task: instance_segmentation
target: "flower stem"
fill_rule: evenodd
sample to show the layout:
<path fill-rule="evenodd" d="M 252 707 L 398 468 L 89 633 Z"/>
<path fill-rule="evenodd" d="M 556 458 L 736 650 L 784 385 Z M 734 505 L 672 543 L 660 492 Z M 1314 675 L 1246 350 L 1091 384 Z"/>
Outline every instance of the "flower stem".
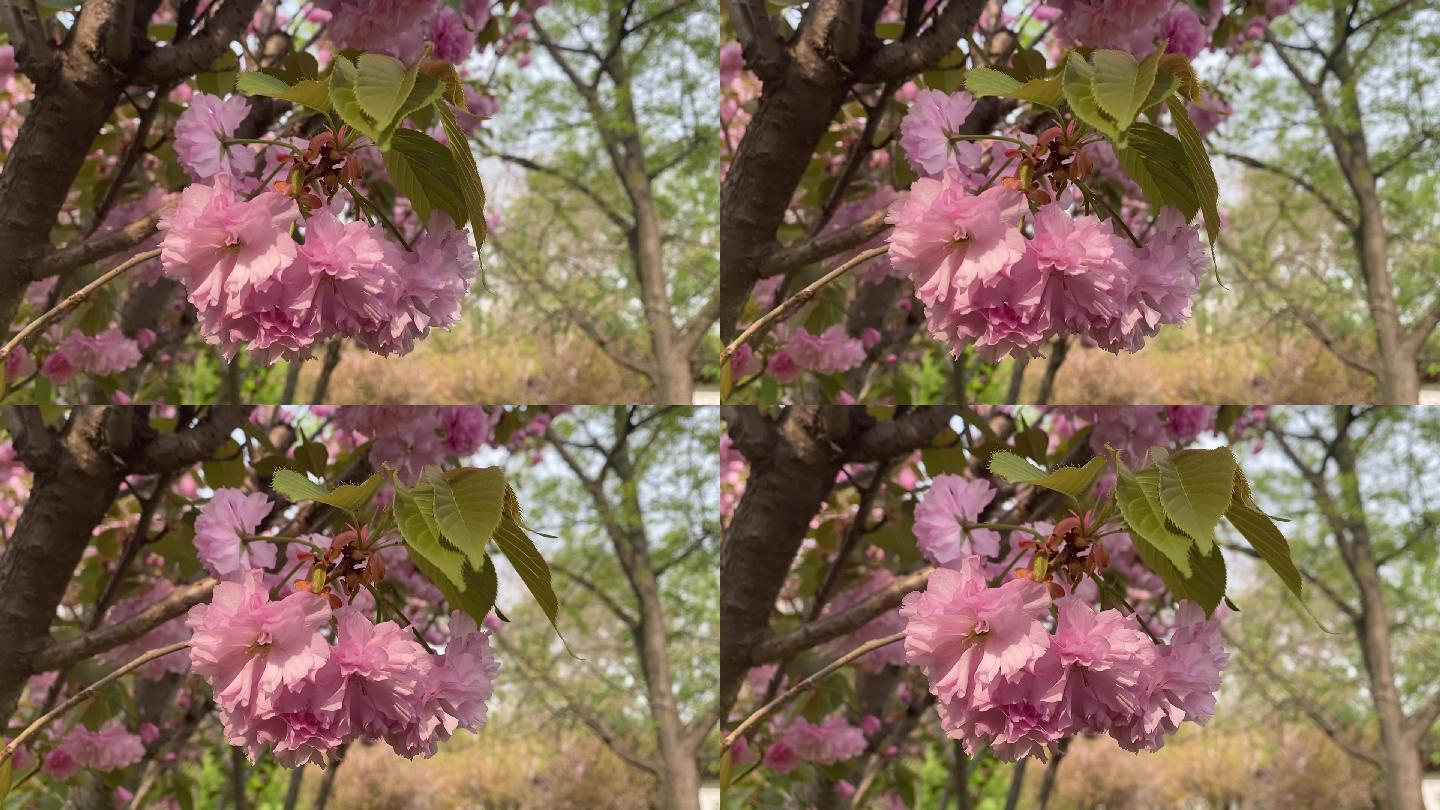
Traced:
<path fill-rule="evenodd" d="M 297 154 L 303 154 L 303 150 L 296 145 L 281 141 L 266 139 L 256 139 L 244 138 L 228 139 L 222 139 L 222 144 L 226 146 L 237 145 L 251 145 L 276 146 L 288 149 Z"/>

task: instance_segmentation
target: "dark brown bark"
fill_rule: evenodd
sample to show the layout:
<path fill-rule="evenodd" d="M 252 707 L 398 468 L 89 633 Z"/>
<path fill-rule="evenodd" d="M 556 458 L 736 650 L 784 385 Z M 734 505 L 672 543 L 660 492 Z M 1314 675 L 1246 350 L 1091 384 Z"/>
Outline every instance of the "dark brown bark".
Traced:
<path fill-rule="evenodd" d="M 760 100 L 721 187 L 721 295 L 719 313 L 723 341 L 730 342 L 738 333 L 738 319 L 756 281 L 764 275 L 767 260 L 780 249 L 776 234 L 815 149 L 856 83 L 894 81 L 931 67 L 974 26 L 985 4 L 984 0 L 950 0 L 926 32 L 883 47 L 869 32 L 883 4 L 858 0 L 816 0 L 808 4 L 803 21 L 791 42 L 778 42 L 761 3 L 732 2 L 732 17 L 746 24 L 736 26 L 746 60 L 763 82 Z"/>
<path fill-rule="evenodd" d="M 724 412 L 732 440 L 751 464 L 746 490 L 734 514 L 721 548 L 721 624 L 720 713 L 726 717 L 737 696 L 744 673 L 760 659 L 775 660 L 794 652 L 793 645 L 774 636 L 770 628 L 770 618 L 777 596 L 814 516 L 830 492 L 841 466 L 852 461 L 888 461 L 930 444 L 955 413 L 949 408 L 925 408 L 905 414 L 892 421 L 879 421 L 862 408 L 832 407 L 789 407 L 773 418 L 761 409 L 746 407 L 727 408 Z M 831 618 L 825 622 L 836 635 L 845 632 L 843 623 Z M 810 633 L 803 643 L 817 642 L 811 627 Z"/>
<path fill-rule="evenodd" d="M 76 407 L 63 427 L 57 430 L 46 427 L 35 407 L 10 407 L 4 413 L 20 459 L 34 472 L 34 483 L 15 530 L 0 558 L 0 638 L 4 644 L 0 660 L 0 723 L 11 717 L 27 679 L 38 670 L 36 660 L 55 663 L 44 655 L 54 649 L 49 630 L 59 604 L 96 527 L 105 516 L 127 475 L 178 470 L 210 456 L 245 418 L 248 408 L 218 408 L 207 412 L 195 426 L 159 436 L 149 427 L 147 409 Z M 126 632 L 106 636 L 116 644 L 126 641 Z M 89 654 L 105 648 L 89 646 L 84 648 Z M 72 652 L 85 645 L 59 647 Z"/>
<path fill-rule="evenodd" d="M 200 34 L 184 42 L 158 50 L 145 33 L 159 0 L 135 2 L 101 1 L 85 3 L 65 44 L 54 47 L 13 13 L 3 17 L 10 35 L 24 41 L 24 60 L 37 92 L 0 174 L 0 267 L 0 322 L 11 322 L 27 285 L 41 275 L 54 248 L 49 237 L 66 197 L 87 156 L 92 142 L 110 115 L 125 88 L 133 84 L 164 85 L 206 66 L 242 31 L 260 0 L 226 0 L 211 16 Z"/>

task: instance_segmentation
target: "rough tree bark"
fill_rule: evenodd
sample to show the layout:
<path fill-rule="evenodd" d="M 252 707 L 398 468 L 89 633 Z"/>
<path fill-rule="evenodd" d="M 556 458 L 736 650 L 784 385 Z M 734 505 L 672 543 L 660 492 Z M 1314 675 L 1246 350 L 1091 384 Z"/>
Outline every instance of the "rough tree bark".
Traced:
<path fill-rule="evenodd" d="M 16 44 L 20 70 L 35 84 L 35 98 L 0 173 L 0 272 L 0 323 L 10 324 L 28 284 L 36 279 L 56 250 L 49 238 L 67 194 L 81 168 L 92 143 L 126 88 L 166 86 L 210 64 L 243 30 L 261 0 L 229 0 L 215 5 L 194 37 L 159 48 L 146 35 L 148 23 L 159 2 L 155 0 L 98 0 L 84 3 L 65 42 L 52 44 L 39 18 L 25 13 L 20 4 L 6 4 L 2 18 L 12 43 Z"/>
<path fill-rule="evenodd" d="M 1353 407 L 1335 407 L 1332 412 L 1334 434 L 1328 437 L 1314 437 L 1325 449 L 1318 467 L 1305 458 L 1295 444 L 1295 438 L 1273 422 L 1269 428 L 1284 454 L 1308 483 L 1358 595 L 1358 602 L 1351 601 L 1306 572 L 1306 578 L 1318 586 L 1325 597 L 1349 618 L 1364 660 L 1366 688 L 1378 720 L 1381 746 L 1378 752 L 1326 717 L 1318 707 L 1302 705 L 1308 717 L 1345 751 L 1359 759 L 1379 766 L 1384 774 L 1389 810 L 1423 810 L 1421 791 L 1424 737 L 1440 716 L 1440 694 L 1408 714 L 1401 703 L 1391 639 L 1393 614 L 1387 602 L 1381 571 L 1382 562 L 1375 551 L 1357 464 L 1365 424 Z M 1335 475 L 1325 473 L 1332 463 Z"/>
<path fill-rule="evenodd" d="M 5 651 L 0 657 L 0 725 L 9 720 L 29 677 L 38 671 L 37 660 L 63 664 L 62 658 L 51 653 L 50 627 L 59 604 L 96 527 L 104 517 L 126 476 L 173 472 L 210 457 L 244 420 L 249 408 L 223 407 L 208 408 L 193 425 L 168 434 L 158 434 L 149 425 L 148 408 L 75 408 L 60 429 L 47 427 L 38 408 L 11 406 L 3 413 L 19 459 L 34 473 L 34 483 L 24 509 L 0 559 L 0 635 Z"/>
<path fill-rule="evenodd" d="M 653 559 L 644 510 L 639 498 L 638 478 L 630 441 L 638 428 L 633 408 L 619 406 L 613 410 L 613 442 L 608 446 L 595 448 L 603 454 L 604 462 L 599 471 L 591 474 L 561 438 L 549 433 L 550 442 L 585 488 L 602 523 L 630 589 L 636 608 L 632 614 L 612 599 L 603 599 L 609 608 L 630 628 L 646 685 L 646 695 L 656 733 L 660 759 L 653 769 L 659 776 L 664 807 L 675 810 L 698 810 L 700 786 L 699 750 L 719 716 L 710 709 L 687 724 L 679 713 L 667 640 L 669 626 L 659 584 L 665 568 Z M 605 479 L 612 471 L 617 481 L 614 495 L 606 488 Z"/>
<path fill-rule="evenodd" d="M 911 573 L 847 611 L 815 620 L 781 636 L 770 630 L 770 619 L 779 591 L 816 513 L 832 489 L 840 468 L 847 463 L 887 461 L 929 445 L 958 412 L 954 408 L 938 407 L 909 411 L 890 421 L 880 421 L 862 408 L 834 407 L 789 407 L 772 418 L 759 408 L 729 407 L 724 412 L 731 438 L 750 464 L 746 487 L 721 545 L 721 631 L 720 716 L 729 716 L 747 669 L 759 663 L 779 660 L 801 649 L 842 635 L 864 624 L 887 606 L 897 605 L 905 592 L 923 586 L 927 571 Z"/>
<path fill-rule="evenodd" d="M 723 341 L 730 342 L 737 334 L 739 317 L 767 259 L 781 250 L 776 234 L 815 149 L 850 92 L 858 85 L 898 80 L 930 68 L 975 26 L 986 0 L 949 0 L 926 31 L 909 30 L 902 40 L 883 45 L 870 33 L 885 4 L 876 0 L 811 0 L 795 35 L 788 42 L 776 35 L 766 4 L 760 0 L 727 0 L 730 19 L 734 25 L 748 66 L 763 83 L 759 105 L 742 138 L 721 187 L 721 294 L 719 315 Z M 911 3 L 910 19 L 915 19 L 921 4 Z"/>

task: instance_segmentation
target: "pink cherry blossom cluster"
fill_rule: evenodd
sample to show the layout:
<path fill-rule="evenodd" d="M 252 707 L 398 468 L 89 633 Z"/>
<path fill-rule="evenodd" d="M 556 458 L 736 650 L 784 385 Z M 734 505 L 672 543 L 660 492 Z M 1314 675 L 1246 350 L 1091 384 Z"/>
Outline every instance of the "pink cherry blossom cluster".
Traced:
<path fill-rule="evenodd" d="M 1092 426 L 1088 446 L 1098 455 L 1108 454 L 1107 447 L 1114 447 L 1126 464 L 1133 467 L 1143 465 L 1151 448 L 1188 444 L 1204 433 L 1214 431 L 1219 409 L 1215 406 L 1195 405 L 1137 406 L 1069 407 L 1055 409 L 1051 432 L 1052 443 L 1063 441 L 1085 426 Z"/>
<path fill-rule="evenodd" d="M 1199 607 L 1187 601 L 1178 607 L 1175 630 L 1168 644 L 1153 642 L 1133 617 L 1111 610 L 1097 611 L 1076 596 L 1054 601 L 1044 584 L 1016 578 L 992 588 L 985 578 L 980 558 L 971 555 L 952 568 L 936 569 L 924 591 L 906 595 L 899 612 L 906 619 L 905 658 L 924 672 L 944 729 L 973 755 L 986 745 L 999 757 L 1006 760 L 1053 755 L 1061 737 L 1076 734 L 1110 734 L 1125 750 L 1156 750 L 1186 720 L 1202 725 L 1214 714 L 1215 698 L 1228 657 L 1220 637 L 1218 617 L 1207 619 Z"/>
<path fill-rule="evenodd" d="M 449 227 L 441 216 L 407 248 L 390 238 L 383 226 L 341 220 L 343 194 L 305 215 L 292 196 L 260 188 L 256 154 L 247 145 L 229 144 L 251 106 L 239 95 L 224 99 L 197 93 L 176 125 L 176 150 L 183 165 L 198 181 L 182 191 L 177 205 L 162 214 L 162 266 L 166 275 L 181 283 L 199 316 L 201 334 L 229 359 L 243 348 L 262 363 L 309 357 L 317 344 L 341 335 L 378 354 L 406 353 L 433 328 L 447 328 L 460 320 L 462 302 L 479 268 L 465 230 Z M 291 235 L 303 230 L 303 243 Z"/>
<path fill-rule="evenodd" d="M 193 632 L 190 654 L 193 669 L 211 683 L 228 742 L 244 748 L 253 762 L 267 751 L 288 768 L 307 763 L 325 765 L 337 747 L 352 740 L 384 741 L 404 757 L 429 756 L 459 728 L 474 731 L 485 723 L 494 680 L 500 670 L 489 644 L 488 633 L 465 614 L 453 613 L 449 620 L 450 637 L 443 653 L 431 653 L 394 621 L 374 623 L 358 610 L 340 611 L 332 631 L 330 603 L 320 595 L 297 591 L 277 600 L 271 598 L 260 570 L 250 570 L 240 581 L 217 584 L 210 604 L 193 607 L 185 620 Z"/>
<path fill-rule="evenodd" d="M 119 327 L 113 327 L 97 335 L 90 336 L 77 329 L 66 334 L 55 351 L 45 358 L 40 370 L 42 374 L 57 384 L 69 382 L 78 373 L 105 375 L 124 371 L 135 366 L 141 359 L 142 340 L 146 346 L 154 342 L 154 333 L 144 329 L 138 340 L 126 336 Z"/>
<path fill-rule="evenodd" d="M 336 412 L 335 427 L 348 434 L 348 440 L 356 444 L 372 440 L 369 456 L 373 468 L 394 467 L 402 479 L 410 483 L 417 483 L 425 466 L 438 465 L 447 460 L 464 457 L 493 442 L 495 429 L 503 415 L 500 410 L 477 405 L 452 406 L 391 406 L 343 407 Z"/>
<path fill-rule="evenodd" d="M 317 0 L 311 21 L 326 24 L 325 35 L 336 47 L 386 53 L 408 62 L 419 58 L 427 41 L 431 45 L 433 57 L 457 64 L 463 63 L 476 49 L 478 35 L 496 15 L 506 13 L 509 17 L 496 44 L 496 54 L 502 54 L 528 37 L 533 12 L 546 5 L 547 0 L 497 4 L 492 0 L 466 0 L 458 4 L 431 0 Z M 528 55 L 521 54 L 520 65 L 528 64 Z"/>
<path fill-rule="evenodd" d="M 68 780 L 81 768 L 101 772 L 109 772 L 133 765 L 144 756 L 145 748 L 141 738 L 128 732 L 119 721 L 112 721 L 95 732 L 82 725 L 72 727 L 57 746 L 44 757 L 41 767 L 44 774 L 56 780 Z"/>
<path fill-rule="evenodd" d="M 800 326 L 790 331 L 783 348 L 772 355 L 765 370 L 780 383 L 787 384 L 798 378 L 803 371 L 812 371 L 819 374 L 831 374 L 843 372 L 860 365 L 865 360 L 865 348 L 861 339 L 850 336 L 843 324 L 835 324 L 816 336 Z M 749 373 L 748 363 L 741 363 L 741 373 Z"/>
<path fill-rule="evenodd" d="M 785 724 L 778 740 L 766 749 L 763 762 L 772 771 L 782 774 L 792 771 L 804 760 L 824 765 L 851 759 L 862 753 L 867 745 L 862 729 L 852 725 L 839 714 L 829 716 L 819 724 L 811 723 L 803 717 L 795 717 Z"/>
<path fill-rule="evenodd" d="M 968 346 L 987 359 L 1035 356 L 1054 335 L 1082 335 L 1109 351 L 1136 351 L 1163 326 L 1181 323 L 1190 317 L 1191 301 L 1209 264 L 1197 227 L 1185 224 L 1176 211 L 1166 207 L 1144 245 L 1138 247 L 1109 224 L 1087 214 L 1071 214 L 1067 194 L 1032 211 L 1025 195 L 1004 185 L 981 187 L 983 150 L 968 141 L 951 142 L 975 103 L 965 92 L 946 95 L 923 91 L 902 124 L 902 142 L 913 165 L 924 174 L 890 209 L 886 220 L 892 224 L 889 258 L 894 272 L 913 281 L 933 337 L 948 343 L 957 354 Z M 1031 237 L 1021 231 L 1029 220 Z"/>

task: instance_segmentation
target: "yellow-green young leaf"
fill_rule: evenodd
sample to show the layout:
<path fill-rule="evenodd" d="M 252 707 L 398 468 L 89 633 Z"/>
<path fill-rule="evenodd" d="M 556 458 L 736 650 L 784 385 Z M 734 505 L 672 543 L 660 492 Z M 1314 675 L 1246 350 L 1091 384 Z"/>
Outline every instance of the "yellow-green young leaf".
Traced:
<path fill-rule="evenodd" d="M 1014 54 L 1009 72 L 1021 82 L 1037 78 L 1044 78 L 1047 71 L 1047 64 L 1045 55 L 1033 47 L 1021 49 Z"/>
<path fill-rule="evenodd" d="M 333 60 L 330 82 L 330 99 L 333 106 L 344 122 L 377 143 L 381 142 L 381 126 L 363 109 L 356 96 L 355 87 L 358 75 L 355 65 L 342 54 Z"/>
<path fill-rule="evenodd" d="M 457 177 L 465 202 L 477 253 L 484 242 L 487 233 L 485 219 L 485 193 L 467 137 L 458 125 L 448 101 L 434 105 L 441 120 L 457 170 Z"/>
<path fill-rule="evenodd" d="M 323 496 L 313 499 L 319 502 L 350 512 L 356 512 L 370 503 L 383 482 L 382 477 L 377 473 L 370 476 L 360 484 L 345 484 L 337 487 Z"/>
<path fill-rule="evenodd" d="M 1067 57 L 1062 82 L 1062 88 L 1066 101 L 1074 113 L 1085 123 L 1113 141 L 1118 139 L 1120 132 L 1115 120 L 1103 111 L 1095 100 L 1092 89 L 1093 69 L 1082 57 L 1073 52 Z"/>
<path fill-rule="evenodd" d="M 235 84 L 235 89 L 242 94 L 275 97 L 287 92 L 291 87 L 285 82 L 274 76 L 260 72 L 249 72 L 238 75 Z"/>
<path fill-rule="evenodd" d="M 1196 189 L 1189 175 L 1184 148 L 1178 139 L 1158 127 L 1143 122 L 1130 125 L 1126 135 L 1126 146 L 1117 149 L 1117 157 L 1123 169 L 1141 188 L 1152 207 L 1158 211 L 1161 206 L 1169 205 L 1179 210 L 1187 222 L 1193 218 L 1200 205 Z"/>
<path fill-rule="evenodd" d="M 967 73 L 965 84 L 967 90 L 976 97 L 997 96 L 1034 102 L 1050 107 L 1056 107 L 1064 97 L 1059 76 L 1048 78 L 1038 77 L 1022 82 L 1005 73 L 993 68 L 978 68 Z"/>
<path fill-rule="evenodd" d="M 921 452 L 923 464 L 928 475 L 932 477 L 943 474 L 952 474 L 959 475 L 965 473 L 967 468 L 967 459 L 964 445 L 952 432 L 947 440 L 943 440 L 944 446 L 924 448 Z"/>
<path fill-rule="evenodd" d="M 1252 506 L 1237 501 L 1232 503 L 1226 513 L 1228 519 L 1295 596 L 1303 601 L 1301 576 L 1294 564 L 1286 539 L 1268 516 Z"/>
<path fill-rule="evenodd" d="M 459 469 L 443 474 L 433 468 L 427 469 L 427 476 L 434 490 L 434 516 L 442 534 L 467 557 L 473 567 L 478 570 L 483 567 L 486 546 L 500 525 L 503 509 L 505 482 L 503 471 L 497 467 Z"/>
<path fill-rule="evenodd" d="M 1155 80 L 1160 49 L 1142 62 L 1137 63 L 1132 55 L 1123 51 L 1102 49 L 1093 52 L 1093 64 L 1092 93 L 1099 107 L 1115 120 L 1120 131 L 1127 129 L 1134 120 L 1151 90 Z"/>
<path fill-rule="evenodd" d="M 409 199 L 423 222 L 428 223 L 431 212 L 438 209 L 449 215 L 456 227 L 462 227 L 467 219 L 465 202 L 456 179 L 455 164 L 448 149 L 424 133 L 408 129 L 398 129 L 393 133 L 390 149 L 382 153 L 384 163 L 399 192 Z"/>
<path fill-rule="evenodd" d="M 1011 76 L 997 69 L 988 67 L 982 67 L 971 70 L 966 77 L 965 84 L 967 90 L 976 97 L 995 96 L 1007 97 L 1022 86 L 1022 82 Z"/>
<path fill-rule="evenodd" d="M 276 469 L 273 476 L 271 487 L 275 492 L 293 502 L 317 500 L 326 496 L 330 493 L 324 486 L 310 480 L 302 473 L 286 468 Z"/>
<path fill-rule="evenodd" d="M 383 130 L 389 127 L 414 87 L 418 64 L 408 69 L 400 60 L 388 55 L 377 53 L 362 53 L 357 60 L 357 78 L 355 86 L 355 96 L 362 109 L 376 122 L 377 128 Z"/>
<path fill-rule="evenodd" d="M 497 545 L 509 560 L 558 633 L 559 629 L 556 620 L 558 609 L 558 600 L 553 589 L 550 569 L 522 527 L 508 517 L 501 520 L 494 537 Z"/>
<path fill-rule="evenodd" d="M 1052 472 L 1047 472 L 1011 452 L 1002 450 L 991 455 L 989 467 L 992 472 L 1011 483 L 1026 483 L 1060 492 L 1078 500 L 1090 492 L 1106 467 L 1105 459 L 1099 456 L 1092 458 L 1083 468 L 1062 467 Z"/>
<path fill-rule="evenodd" d="M 431 60 L 421 64 L 419 70 L 420 74 L 429 76 L 441 82 L 444 87 L 444 97 L 454 105 L 459 106 L 465 103 L 463 85 L 456 69 L 451 63 L 441 60 Z"/>
<path fill-rule="evenodd" d="M 1185 105 L 1179 98 L 1170 97 L 1167 103 L 1184 153 L 1189 175 L 1193 182 L 1198 204 L 1203 214 L 1208 238 L 1212 247 L 1218 237 L 1220 226 L 1220 217 L 1218 209 L 1218 186 L 1209 157 L 1200 134 L 1189 117 Z"/>
<path fill-rule="evenodd" d="M 279 77 L 261 72 L 252 72 L 239 75 L 234 88 L 245 95 L 270 97 L 285 100 L 324 112 L 330 110 L 330 89 L 327 82 L 319 79 L 302 79 L 292 86 Z"/>
<path fill-rule="evenodd" d="M 1117 453 L 1115 458 L 1118 472 L 1115 497 L 1118 506 L 1132 535 L 1139 535 L 1161 552 L 1184 578 L 1192 575 L 1189 560 L 1189 550 L 1193 543 L 1192 539 L 1182 534 L 1171 531 L 1167 526 L 1165 516 L 1158 499 L 1159 473 L 1154 467 L 1132 472 L 1120 460 Z"/>
<path fill-rule="evenodd" d="M 397 489 L 394 507 L 395 519 L 407 548 L 413 556 L 422 557 L 437 569 L 458 594 L 468 589 L 463 570 L 469 565 L 467 556 L 444 542 L 424 516 L 422 507 L 418 504 L 412 492 L 406 492 L 403 496 Z"/>
<path fill-rule="evenodd" d="M 302 471 L 319 476 L 323 476 L 328 460 L 328 450 L 322 442 L 309 441 L 295 451 L 295 458 L 302 466 Z"/>
<path fill-rule="evenodd" d="M 1174 74 L 1161 70 L 1156 75 L 1154 84 L 1141 106 L 1142 113 L 1147 111 L 1170 98 L 1179 85 L 1179 80 Z"/>
<path fill-rule="evenodd" d="M 1168 519 L 1195 541 L 1199 553 L 1208 554 L 1214 546 L 1214 529 L 1231 504 L 1234 483 L 1235 459 L 1229 448 L 1187 449 L 1168 454 L 1158 452 L 1154 454 L 1155 466 L 1159 473 L 1159 498 Z"/>
<path fill-rule="evenodd" d="M 719 374 L 719 380 L 720 394 L 722 401 L 728 399 L 733 389 L 734 381 L 733 376 L 733 364 L 727 360 L 722 362 Z M 0 369 L 0 374 L 3 374 L 3 369 Z"/>
<path fill-rule="evenodd" d="M 0 764 L 0 807 L 3 803 L 10 791 L 12 783 L 12 776 L 13 754 L 12 758 L 6 759 L 3 764 Z"/>

